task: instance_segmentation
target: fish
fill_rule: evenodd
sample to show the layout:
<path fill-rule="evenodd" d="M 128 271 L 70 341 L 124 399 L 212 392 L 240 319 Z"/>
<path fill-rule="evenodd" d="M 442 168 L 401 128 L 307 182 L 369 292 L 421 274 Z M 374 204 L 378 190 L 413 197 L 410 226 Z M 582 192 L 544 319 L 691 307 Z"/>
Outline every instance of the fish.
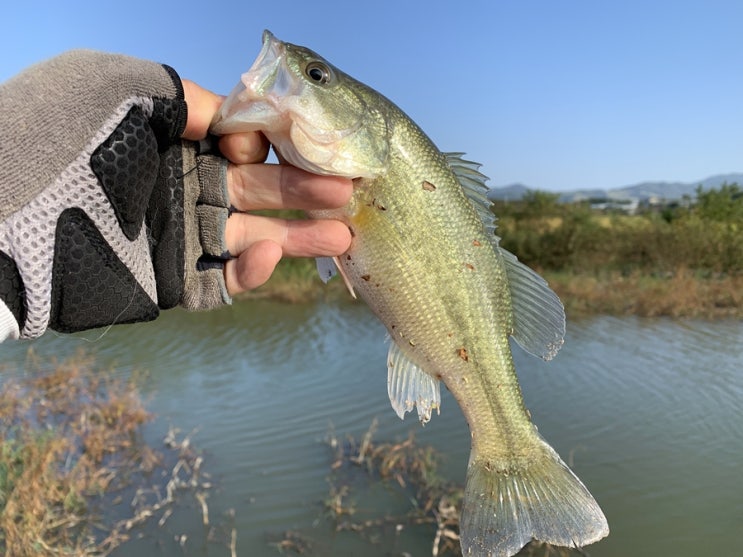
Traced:
<path fill-rule="evenodd" d="M 352 294 L 361 297 L 386 328 L 391 340 L 387 359 L 389 399 L 399 417 L 415 410 L 424 425 L 441 406 L 440 382 L 444 383 L 460 407 L 470 428 L 471 442 L 460 521 L 460 541 L 463 556 L 510 557 L 532 540 L 578 548 L 600 540 L 610 532 L 606 518 L 594 497 L 537 430 L 524 403 L 513 360 L 510 338 L 529 353 L 549 361 L 563 345 L 566 318 L 561 302 L 544 279 L 499 245 L 495 219 L 487 195 L 486 176 L 461 153 L 444 153 L 401 109 L 380 93 L 349 76 L 310 49 L 282 41 L 266 30 L 258 57 L 225 100 L 212 123 L 211 132 L 219 134 L 260 130 L 285 162 L 317 174 L 345 176 L 354 180 L 351 202 L 339 209 L 309 212 L 310 218 L 332 218 L 347 224 L 353 238 L 347 252 L 332 260 L 319 260 L 318 269 L 325 280 L 338 270 Z"/>

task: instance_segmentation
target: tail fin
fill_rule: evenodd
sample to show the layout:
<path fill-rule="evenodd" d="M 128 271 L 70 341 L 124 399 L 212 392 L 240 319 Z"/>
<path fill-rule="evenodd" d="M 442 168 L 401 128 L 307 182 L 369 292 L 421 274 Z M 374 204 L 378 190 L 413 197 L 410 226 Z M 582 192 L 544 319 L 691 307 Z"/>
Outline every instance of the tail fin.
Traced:
<path fill-rule="evenodd" d="M 526 544 L 534 539 L 560 546 L 579 547 L 593 543 L 608 535 L 609 529 L 605 516 L 591 494 L 551 447 L 540 438 L 544 450 L 542 458 L 524 469 L 497 470 L 484 459 L 471 459 L 468 470 L 460 527 L 462 552 L 465 557 L 509 557 L 515 554 Z"/>

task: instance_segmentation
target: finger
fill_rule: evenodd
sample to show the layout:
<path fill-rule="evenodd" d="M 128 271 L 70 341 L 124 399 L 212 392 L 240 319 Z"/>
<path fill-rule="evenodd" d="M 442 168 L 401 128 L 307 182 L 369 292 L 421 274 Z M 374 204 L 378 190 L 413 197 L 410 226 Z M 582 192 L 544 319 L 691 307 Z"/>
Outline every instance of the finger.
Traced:
<path fill-rule="evenodd" d="M 270 240 L 264 240 L 254 244 L 241 254 L 239 258 L 227 261 L 225 265 L 225 281 L 228 293 L 232 296 L 244 291 L 253 289 L 265 283 L 272 274 L 282 255 L 282 250 L 280 246 Z"/>
<path fill-rule="evenodd" d="M 216 94 L 201 87 L 192 81 L 183 79 L 182 84 L 188 113 L 186 126 L 181 137 L 185 139 L 196 141 L 206 138 L 208 129 L 214 115 L 220 107 L 224 97 Z"/>
<path fill-rule="evenodd" d="M 222 154 L 230 161 L 235 164 L 242 164 L 257 163 L 265 161 L 269 150 L 269 142 L 261 132 L 245 132 L 223 135 L 219 140 L 219 148 Z"/>
<path fill-rule="evenodd" d="M 246 214 L 235 213 L 229 218 L 226 225 L 225 237 L 228 250 L 233 254 L 241 254 L 262 241 L 269 240 L 280 247 L 284 256 L 299 257 L 314 257 L 337 256 L 347 251 L 351 242 L 351 235 L 347 226 L 339 221 L 333 220 L 289 220 Z"/>
<path fill-rule="evenodd" d="M 352 180 L 346 178 L 315 175 L 292 166 L 280 165 L 257 164 L 255 165 L 231 165 L 228 170 L 228 188 L 231 204 L 239 210 L 272 209 L 284 208 L 303 209 L 307 210 L 337 208 L 344 206 L 350 200 L 353 188 Z"/>

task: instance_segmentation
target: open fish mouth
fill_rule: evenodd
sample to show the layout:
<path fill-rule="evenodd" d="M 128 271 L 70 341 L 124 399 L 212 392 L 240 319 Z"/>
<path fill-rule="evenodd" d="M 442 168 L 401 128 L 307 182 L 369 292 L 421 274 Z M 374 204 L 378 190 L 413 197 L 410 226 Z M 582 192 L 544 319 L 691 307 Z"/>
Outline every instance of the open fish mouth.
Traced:
<path fill-rule="evenodd" d="M 286 47 L 270 31 L 265 30 L 263 34 L 262 47 L 252 66 L 242 76 L 241 80 L 248 94 L 255 98 L 268 97 L 279 98 L 283 96 L 295 94 L 292 84 L 283 68 Z"/>
<path fill-rule="evenodd" d="M 211 132 L 218 134 L 235 133 L 268 129 L 277 125 L 280 111 L 279 99 L 291 92 L 290 84 L 281 68 L 285 47 L 267 29 L 263 35 L 263 42 L 261 50 L 249 70 L 242 75 L 238 83 L 223 103 L 211 124 Z M 239 118 L 227 117 L 236 113 L 241 114 Z"/>

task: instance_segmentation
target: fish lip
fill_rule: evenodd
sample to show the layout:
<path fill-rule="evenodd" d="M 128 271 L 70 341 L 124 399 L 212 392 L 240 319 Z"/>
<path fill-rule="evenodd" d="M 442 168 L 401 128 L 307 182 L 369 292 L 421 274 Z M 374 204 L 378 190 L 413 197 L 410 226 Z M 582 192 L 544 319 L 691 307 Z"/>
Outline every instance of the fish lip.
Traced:
<path fill-rule="evenodd" d="M 212 120 L 210 128 L 213 133 L 220 134 L 259 129 L 268 122 L 264 121 L 278 106 L 278 97 L 273 92 L 277 76 L 281 76 L 281 66 L 285 50 L 285 45 L 268 30 L 264 30 L 262 38 L 262 47 L 249 69 L 241 75 L 240 81 L 224 101 Z M 252 113 L 264 115 L 258 118 L 260 122 L 255 122 L 255 127 L 243 121 L 224 123 L 231 120 L 233 110 L 247 103 L 253 104 Z M 281 80 L 280 85 L 285 93 L 288 89 L 288 85 L 285 80 Z"/>
<path fill-rule="evenodd" d="M 281 68 L 286 50 L 285 45 L 266 29 L 263 33 L 261 50 L 250 68 L 241 76 L 241 80 L 251 98 L 270 98 L 269 91 L 276 97 L 286 93 L 290 87 L 283 79 L 277 88 L 277 79 L 282 75 Z"/>

